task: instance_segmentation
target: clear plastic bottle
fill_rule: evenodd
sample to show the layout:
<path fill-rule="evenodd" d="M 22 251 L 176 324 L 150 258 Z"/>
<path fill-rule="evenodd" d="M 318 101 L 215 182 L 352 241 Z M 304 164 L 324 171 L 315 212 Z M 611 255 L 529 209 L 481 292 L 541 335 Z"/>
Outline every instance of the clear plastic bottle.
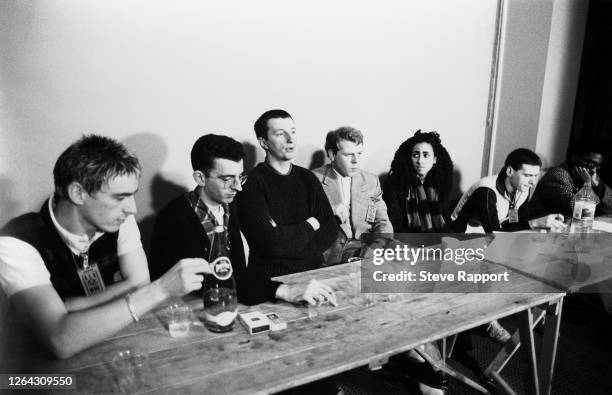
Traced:
<path fill-rule="evenodd" d="M 572 223 L 570 233 L 592 233 L 593 224 L 597 202 L 595 193 L 592 188 L 590 180 L 589 182 L 588 180 L 576 194 L 574 198 L 574 205 Z"/>
<path fill-rule="evenodd" d="M 218 226 L 215 230 L 213 237 L 209 258 L 212 274 L 206 274 L 204 277 L 204 286 L 203 299 L 205 315 L 204 323 L 207 329 L 213 332 L 224 332 L 232 330 L 237 313 L 237 298 L 232 266 L 229 257 L 229 248 L 227 234 L 227 230 L 222 226 Z"/>

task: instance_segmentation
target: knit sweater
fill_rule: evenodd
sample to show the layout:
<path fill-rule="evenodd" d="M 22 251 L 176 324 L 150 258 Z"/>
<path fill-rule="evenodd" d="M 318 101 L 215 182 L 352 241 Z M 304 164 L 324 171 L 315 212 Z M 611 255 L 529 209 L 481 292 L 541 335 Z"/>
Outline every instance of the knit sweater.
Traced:
<path fill-rule="evenodd" d="M 529 204 L 531 217 L 535 218 L 550 214 L 560 213 L 568 217 L 572 216 L 574 204 L 574 196 L 584 183 L 575 181 L 570 172 L 567 163 L 563 163 L 561 166 L 551 168 L 542 178 L 537 185 L 531 200 Z M 612 190 L 602 182 L 595 189 L 597 205 L 596 215 L 607 215 L 612 214 Z"/>
<path fill-rule="evenodd" d="M 250 279 L 255 274 L 263 275 L 267 278 L 319 268 L 323 263 L 323 253 L 334 241 L 338 232 L 330 204 L 317 178 L 306 169 L 293 164 L 289 173 L 285 175 L 279 173 L 265 162 L 259 164 L 251 171 L 242 191 L 238 196 L 238 210 L 242 225 L 242 229 L 250 247 L 248 270 Z M 262 283 L 270 300 L 273 300 L 278 283 Z M 314 217 L 319 221 L 320 227 L 316 232 L 306 220 L 310 217 Z"/>

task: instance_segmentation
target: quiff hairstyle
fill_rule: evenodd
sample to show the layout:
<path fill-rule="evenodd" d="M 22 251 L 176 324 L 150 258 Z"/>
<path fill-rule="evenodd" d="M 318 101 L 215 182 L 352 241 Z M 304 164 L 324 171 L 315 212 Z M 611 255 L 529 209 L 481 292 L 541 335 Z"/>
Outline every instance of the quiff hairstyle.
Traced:
<path fill-rule="evenodd" d="M 363 136 L 362 132 L 355 128 L 351 127 L 341 127 L 328 133 L 326 137 L 325 148 L 326 154 L 330 149 L 335 155 L 339 149 L 339 145 L 340 140 L 345 140 L 353 142 L 358 145 L 363 143 Z"/>
<path fill-rule="evenodd" d="M 91 134 L 83 136 L 71 145 L 60 155 L 55 164 L 53 171 L 56 197 L 60 199 L 68 198 L 68 186 L 74 182 L 78 182 L 90 196 L 97 192 L 113 178 L 126 175 L 135 175 L 139 177 L 141 173 L 141 167 L 137 157 L 128 150 L 124 145 L 109 137 Z"/>

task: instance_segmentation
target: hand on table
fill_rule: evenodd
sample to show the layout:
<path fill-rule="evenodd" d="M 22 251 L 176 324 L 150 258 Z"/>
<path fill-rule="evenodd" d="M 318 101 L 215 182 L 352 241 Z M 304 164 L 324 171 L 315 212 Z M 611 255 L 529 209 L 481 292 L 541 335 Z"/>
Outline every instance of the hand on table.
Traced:
<path fill-rule="evenodd" d="M 330 286 L 318 280 L 313 279 L 306 283 L 290 284 L 282 284 L 277 290 L 276 294 L 277 298 L 285 300 L 289 302 L 296 302 L 305 301 L 312 305 L 328 302 L 337 307 L 337 300 L 334 292 Z"/>
<path fill-rule="evenodd" d="M 560 214 L 549 214 L 549 215 L 535 219 L 529 221 L 529 224 L 532 229 L 537 228 L 548 228 L 552 232 L 561 232 L 565 230 L 566 226 L 564 223 L 564 216 Z"/>

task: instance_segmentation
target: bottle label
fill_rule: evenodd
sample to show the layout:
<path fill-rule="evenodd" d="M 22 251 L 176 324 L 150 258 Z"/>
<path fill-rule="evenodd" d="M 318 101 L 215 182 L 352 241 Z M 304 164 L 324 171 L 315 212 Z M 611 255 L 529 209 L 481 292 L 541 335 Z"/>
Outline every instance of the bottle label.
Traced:
<path fill-rule="evenodd" d="M 596 204 L 594 202 L 576 201 L 574 207 L 573 218 L 578 219 L 586 219 L 593 218 L 595 213 Z"/>
<path fill-rule="evenodd" d="M 217 279 L 222 280 L 228 280 L 232 276 L 233 272 L 231 262 L 229 258 L 224 256 L 220 256 L 215 259 L 210 265 L 213 274 Z"/>
<path fill-rule="evenodd" d="M 581 219 L 582 217 L 582 206 L 583 206 L 581 201 L 576 201 L 574 205 L 573 216 L 574 219 Z"/>

